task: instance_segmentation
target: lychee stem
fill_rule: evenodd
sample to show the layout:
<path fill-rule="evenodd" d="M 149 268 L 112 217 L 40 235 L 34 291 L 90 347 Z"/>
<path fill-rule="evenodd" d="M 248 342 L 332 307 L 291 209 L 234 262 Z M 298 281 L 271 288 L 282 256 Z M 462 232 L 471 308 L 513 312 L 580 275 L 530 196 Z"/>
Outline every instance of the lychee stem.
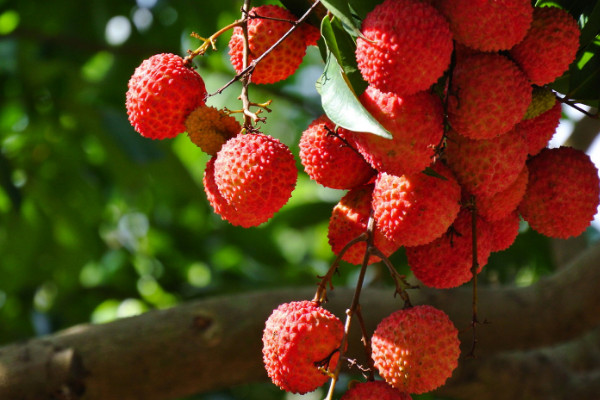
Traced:
<path fill-rule="evenodd" d="M 184 59 L 184 65 L 190 66 L 193 59 L 197 56 L 205 54 L 209 47 L 213 48 L 213 50 L 216 50 L 215 42 L 218 37 L 229 30 L 233 28 L 242 24 L 243 20 L 238 20 L 220 29 L 209 37 L 207 38 L 202 37 L 195 33 L 192 33 L 191 36 L 202 41 L 202 45 L 195 50 L 194 51 L 188 50 L 188 55 Z"/>
<path fill-rule="evenodd" d="M 368 377 L 368 381 L 374 381 L 374 365 L 373 360 L 371 356 L 371 343 L 370 336 L 367 331 L 366 326 L 362 314 L 362 308 L 359 303 L 356 309 L 356 316 L 360 326 L 362 335 L 362 342 L 364 347 L 366 359 L 368 364 L 367 368 L 369 376 Z"/>

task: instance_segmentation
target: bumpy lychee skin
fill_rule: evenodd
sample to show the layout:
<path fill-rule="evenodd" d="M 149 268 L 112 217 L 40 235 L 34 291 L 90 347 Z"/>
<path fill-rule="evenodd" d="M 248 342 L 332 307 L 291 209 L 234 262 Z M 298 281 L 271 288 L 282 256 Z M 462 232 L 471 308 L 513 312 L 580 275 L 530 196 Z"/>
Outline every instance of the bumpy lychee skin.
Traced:
<path fill-rule="evenodd" d="M 460 353 L 457 329 L 452 322 L 444 312 L 428 305 L 422 305 L 394 312 L 379 323 L 372 337 L 372 357 L 376 368 L 387 383 L 401 391 L 418 394 L 433 390 L 442 385 L 452 374 L 458 363 L 458 358 Z"/>
<path fill-rule="evenodd" d="M 523 119 L 525 120 L 529 119 L 534 118 L 552 108 L 557 102 L 556 97 L 554 93 L 550 88 L 546 87 L 533 86 L 532 95 L 532 100 Z"/>
<path fill-rule="evenodd" d="M 476 206 L 479 214 L 487 220 L 492 221 L 503 219 L 516 209 L 522 200 L 526 190 L 529 175 L 527 166 L 524 166 L 514 182 L 507 188 L 490 196 L 476 196 Z"/>
<path fill-rule="evenodd" d="M 292 27 L 291 22 L 296 21 L 296 17 L 285 8 L 275 5 L 264 5 L 252 8 L 249 12 L 248 31 L 249 52 L 248 63 L 252 62 L 264 53 Z M 301 32 L 297 30 L 288 37 L 259 63 L 257 64 L 251 77 L 251 81 L 256 84 L 270 84 L 286 79 L 296 71 L 305 54 L 307 45 Z M 238 74 L 243 70 L 243 32 L 241 27 L 235 27 L 229 43 L 229 53 L 232 65 Z"/>
<path fill-rule="evenodd" d="M 412 398 L 409 394 L 399 391 L 383 381 L 370 381 L 366 382 L 362 382 L 354 384 L 341 398 L 340 400 L 412 400 Z"/>
<path fill-rule="evenodd" d="M 531 119 L 525 119 L 516 125 L 514 129 L 520 132 L 527 144 L 528 154 L 532 156 L 537 154 L 544 148 L 545 148 L 554 135 L 559 124 L 562 113 L 561 103 L 555 100 L 553 106 L 548 110 Z"/>
<path fill-rule="evenodd" d="M 515 181 L 525 164 L 527 156 L 527 147 L 524 139 L 520 133 L 513 129 L 508 133 L 491 139 L 473 140 L 451 131 L 448 135 L 446 150 L 446 156 L 449 166 L 455 174 L 458 181 L 467 191 L 478 196 L 490 196 L 506 189 Z"/>
<path fill-rule="evenodd" d="M 523 199 L 519 206 L 519 210 L 522 216 L 534 230 L 546 236 L 565 239 L 572 236 L 578 236 L 587 228 L 596 213 L 599 201 L 600 185 L 597 168 L 584 152 L 568 147 L 562 147 L 553 149 L 544 149 L 527 163 L 530 175 L 527 190 Z"/>
<path fill-rule="evenodd" d="M 340 346 L 343 334 L 343 325 L 338 318 L 312 301 L 297 301 L 280 305 L 270 316 L 266 322 L 263 334 L 263 359 L 268 375 L 276 385 L 285 391 L 302 394 L 313 391 L 328 380 L 329 376 L 319 370 L 320 366 L 335 370 L 339 357 L 338 350 Z"/>
<path fill-rule="evenodd" d="M 305 170 L 310 177 L 318 183 L 324 186 L 336 189 L 349 189 L 364 184 L 373 177 L 376 173 L 357 151 L 344 139 L 344 130 L 335 131 L 335 126 L 326 115 L 322 115 L 311 123 L 307 129 L 302 134 L 299 145 L 300 149 L 300 158 Z"/>
<path fill-rule="evenodd" d="M 460 210 L 460 188 L 451 171 L 442 163 L 433 164 L 433 170 L 445 178 L 430 176 L 422 172 L 409 175 L 398 176 L 384 173 L 378 175 L 375 185 L 372 204 L 375 218 L 378 226 L 388 238 L 394 241 L 397 245 L 410 246 L 415 246 L 428 243 L 441 236 L 453 222 Z"/>
<path fill-rule="evenodd" d="M 467 210 L 462 210 L 450 229 L 441 237 L 430 243 L 420 246 L 405 248 L 409 266 L 417 279 L 427 286 L 441 289 L 457 287 L 471 280 L 472 276 L 471 268 L 472 264 L 472 219 L 471 212 Z M 483 218 L 476 218 L 477 246 L 477 256 L 479 267 L 478 273 L 486 265 L 492 248 L 492 239 L 488 224 Z"/>
<path fill-rule="evenodd" d="M 235 136 L 241 131 L 241 124 L 233 117 L 228 115 L 222 110 L 208 106 L 200 106 L 191 113 L 187 118 L 185 122 L 186 130 L 191 141 L 209 155 L 215 155 L 226 141 Z"/>
<path fill-rule="evenodd" d="M 275 138 L 262 134 L 240 134 L 226 142 L 217 154 L 214 167 L 214 179 L 221 195 L 237 212 L 238 216 L 243 216 L 250 221 L 239 224 L 244 227 L 256 226 L 272 217 L 289 199 L 296 183 L 297 171 L 294 158 L 288 147 Z"/>
<path fill-rule="evenodd" d="M 335 255 L 339 255 L 342 249 L 351 241 L 367 231 L 368 222 L 371 211 L 372 194 L 374 185 L 370 184 L 352 189 L 342 198 L 334 208 L 330 220 L 328 230 L 328 235 L 329 243 Z M 373 235 L 373 243 L 387 258 L 400 247 L 385 236 L 376 223 Z M 362 264 L 366 249 L 366 244 L 364 241 L 355 244 L 344 253 L 342 259 L 350 263 L 358 265 Z M 378 257 L 372 255 L 367 263 L 371 264 L 380 260 Z"/>
<path fill-rule="evenodd" d="M 493 51 L 508 50 L 521 41 L 525 36 L 532 20 L 533 9 L 529 0 L 505 0 L 501 1 L 493 0 L 438 0 L 433 3 L 447 18 L 450 23 L 450 28 L 456 41 L 474 49 L 482 51 Z"/>
<path fill-rule="evenodd" d="M 417 0 L 386 0 L 367 15 L 362 24 L 361 31 L 365 38 L 357 38 L 356 55 L 358 66 L 365 80 L 381 90 L 394 92 L 401 96 L 413 94 L 428 88 L 440 78 L 449 65 L 452 51 L 452 37 L 448 23 L 440 13 L 428 3 Z"/>
<path fill-rule="evenodd" d="M 511 56 L 534 84 L 541 86 L 552 82 L 566 71 L 575 58 L 579 45 L 580 30 L 574 18 L 565 10 L 554 7 L 534 8 L 532 24 L 524 40 L 510 50 Z"/>
<path fill-rule="evenodd" d="M 239 215 L 236 209 L 225 200 L 215 182 L 214 175 L 214 164 L 216 157 L 212 157 L 208 162 L 205 169 L 203 179 L 203 184 L 206 195 L 210 205 L 213 207 L 215 213 L 219 215 L 222 219 L 227 221 L 233 225 L 240 226 L 254 226 L 260 224 L 262 220 L 255 220 L 253 215 Z"/>
<path fill-rule="evenodd" d="M 498 252 L 509 248 L 513 244 L 519 233 L 520 221 L 519 213 L 516 210 L 503 218 L 495 221 L 489 221 L 489 225 L 492 238 L 492 245 L 491 252 Z"/>
<path fill-rule="evenodd" d="M 192 111 L 205 103 L 204 99 L 206 92 L 204 82 L 200 75 L 189 66 L 185 64 L 182 58 L 173 54 L 164 53 L 155 55 L 144 61 L 136 69 L 128 83 L 128 90 L 126 94 L 126 107 L 130 123 L 141 136 L 153 139 L 159 139 L 172 138 L 185 131 L 185 120 Z"/>
<path fill-rule="evenodd" d="M 523 118 L 532 98 L 532 90 L 528 79 L 516 64 L 503 55 L 495 54 L 480 54 L 458 60 L 454 70 L 448 100 L 448 120 L 452 128 L 462 135 L 474 139 L 488 139 L 506 133 Z"/>
<path fill-rule="evenodd" d="M 383 92 L 370 85 L 360 97 L 361 103 L 393 136 L 391 140 L 366 132 L 350 132 L 347 137 L 369 163 L 380 172 L 385 172 L 396 175 L 409 174 L 421 171 L 431 163 L 435 152 L 435 148 L 441 141 L 443 134 L 443 107 L 440 98 L 427 92 L 422 92 L 402 98 L 392 93 Z"/>

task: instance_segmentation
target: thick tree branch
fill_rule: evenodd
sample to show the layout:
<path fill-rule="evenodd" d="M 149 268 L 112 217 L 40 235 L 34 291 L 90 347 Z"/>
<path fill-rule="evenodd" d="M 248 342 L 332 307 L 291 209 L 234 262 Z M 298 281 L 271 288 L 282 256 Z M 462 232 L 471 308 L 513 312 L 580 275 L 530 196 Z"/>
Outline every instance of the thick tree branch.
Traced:
<path fill-rule="evenodd" d="M 10 345 L 0 348 L 0 399 L 65 399 L 169 399 L 204 391 L 266 379 L 261 357 L 261 338 L 264 321 L 279 303 L 313 298 L 315 287 L 229 296 L 199 301 L 101 325 L 83 325 L 49 336 Z M 509 365 L 516 357 L 502 351 L 534 348 L 576 338 L 600 323 L 600 267 L 600 245 L 589 249 L 570 266 L 528 288 L 480 288 L 480 316 L 492 322 L 480 330 L 478 349 L 480 359 L 461 361 L 459 369 L 444 390 L 467 385 L 486 385 L 485 374 L 500 365 Z M 410 294 L 414 304 L 426 303 L 446 310 L 459 328 L 466 328 L 471 320 L 470 288 L 461 288 L 454 290 L 441 291 L 421 289 Z M 393 288 L 383 289 L 365 289 L 360 299 L 367 331 L 371 332 L 381 319 L 402 306 L 402 301 L 393 298 Z M 327 307 L 341 316 L 349 305 L 353 290 L 337 288 L 329 293 Z M 360 359 L 363 355 L 359 329 L 354 329 L 350 338 L 350 356 Z M 580 383 L 597 384 L 597 370 L 590 369 L 586 374 L 576 376 Z M 471 342 L 470 335 L 466 331 L 462 341 L 467 349 Z M 471 369 L 474 362 L 482 364 L 481 374 L 479 367 Z M 527 379 L 538 380 L 537 375 Z"/>

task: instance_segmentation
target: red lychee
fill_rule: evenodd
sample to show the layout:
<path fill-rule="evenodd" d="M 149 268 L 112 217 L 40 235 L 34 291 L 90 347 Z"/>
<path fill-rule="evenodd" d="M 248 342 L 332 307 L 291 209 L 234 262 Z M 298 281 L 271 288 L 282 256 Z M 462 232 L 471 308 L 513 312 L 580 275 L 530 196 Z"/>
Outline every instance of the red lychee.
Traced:
<path fill-rule="evenodd" d="M 442 289 L 456 287 L 470 281 L 472 277 L 471 269 L 473 264 L 472 229 L 472 216 L 470 211 L 463 208 L 449 230 L 441 237 L 430 243 L 420 246 L 406 248 L 408 263 L 415 276 L 426 286 Z M 492 246 L 492 240 L 488 222 L 480 218 L 476 218 L 478 272 L 486 265 Z"/>
<path fill-rule="evenodd" d="M 455 174 L 458 181 L 467 191 L 478 196 L 490 196 L 506 189 L 515 181 L 525 164 L 527 156 L 527 147 L 521 134 L 514 129 L 508 133 L 491 139 L 476 140 L 470 139 L 451 131 L 448 135 L 446 150 L 446 156 L 449 166 Z"/>
<path fill-rule="evenodd" d="M 362 104 L 394 137 L 390 140 L 367 132 L 352 132 L 346 136 L 356 147 L 367 161 L 378 171 L 398 175 L 409 174 L 421 171 L 431 163 L 435 152 L 435 148 L 441 141 L 443 134 L 443 109 L 441 101 L 438 97 L 426 92 L 422 92 L 402 98 L 392 93 L 385 93 L 371 86 L 360 96 Z"/>
<path fill-rule="evenodd" d="M 238 215 L 236 209 L 227 202 L 223 197 L 215 182 L 214 175 L 214 164 L 216 157 L 212 157 L 208 162 L 204 171 L 203 182 L 205 192 L 210 205 L 213 207 L 215 213 L 221 216 L 221 218 L 236 226 L 252 226 L 259 225 L 262 221 L 253 219 L 253 216 Z"/>
<path fill-rule="evenodd" d="M 487 220 L 492 221 L 503 219 L 516 209 L 523 198 L 527 187 L 528 177 L 528 169 L 525 165 L 514 182 L 507 188 L 490 196 L 476 196 L 476 206 L 479 214 Z"/>
<path fill-rule="evenodd" d="M 457 42 L 481 51 L 491 51 L 508 50 L 521 41 L 525 36 L 532 20 L 533 9 L 530 0 L 505 0 L 501 1 L 493 0 L 438 0 L 433 3 L 448 19 L 453 36 Z"/>
<path fill-rule="evenodd" d="M 448 99 L 448 121 L 453 129 L 462 135 L 474 139 L 489 139 L 505 133 L 514 127 L 523 118 L 532 98 L 532 90 L 528 79 L 516 64 L 503 55 L 482 53 L 477 55 L 458 59 L 454 69 Z"/>
<path fill-rule="evenodd" d="M 437 163 L 433 165 L 434 171 L 443 177 L 431 176 L 421 172 L 409 175 L 398 176 L 384 173 L 378 175 L 375 185 L 372 205 L 377 225 L 386 236 L 400 246 L 415 246 L 428 243 L 439 237 L 445 232 L 455 219 L 460 209 L 460 188 L 449 168 L 441 163 Z"/>
<path fill-rule="evenodd" d="M 128 83 L 128 90 L 126 94 L 126 107 L 130 123 L 142 136 L 154 139 L 172 138 L 185 131 L 185 120 L 194 109 L 205 104 L 206 89 L 203 80 L 199 74 L 179 56 L 172 54 L 165 53 L 155 55 L 144 61 L 136 69 Z"/>
<path fill-rule="evenodd" d="M 589 225 L 597 211 L 600 192 L 600 184 L 597 168 L 588 156 L 582 151 L 567 147 L 562 147 L 551 149 L 543 149 L 539 154 L 528 161 L 529 175 L 529 181 L 525 195 L 519 206 L 519 210 L 522 216 L 529 224 L 531 228 L 544 235 L 556 238 L 566 238 L 580 235 Z"/>
<path fill-rule="evenodd" d="M 226 142 L 216 156 L 214 164 L 214 180 L 221 196 L 237 212 L 239 225 L 245 227 L 256 226 L 272 217 L 289 199 L 296 183 L 297 171 L 293 155 L 287 146 L 271 136 L 258 133 L 240 134 Z"/>
<path fill-rule="evenodd" d="M 277 386 L 288 392 L 303 394 L 314 390 L 326 382 L 330 377 L 318 368 L 322 367 L 331 370 L 335 370 L 339 357 L 339 349 L 344 331 L 341 321 L 334 315 L 314 302 L 310 301 L 297 301 L 280 305 L 270 316 L 267 320 L 263 334 L 263 359 L 268 375 Z"/>
<path fill-rule="evenodd" d="M 489 221 L 489 226 L 492 238 L 492 244 L 491 251 L 496 252 L 508 249 L 513 244 L 519 233 L 520 221 L 519 213 L 516 210 L 503 218 L 495 221 Z"/>
<path fill-rule="evenodd" d="M 529 155 L 535 155 L 545 147 L 554 135 L 559 124 L 562 113 L 561 103 L 555 100 L 554 105 L 548 110 L 531 119 L 525 119 L 516 125 L 514 129 L 520 132 L 526 141 Z"/>
<path fill-rule="evenodd" d="M 541 86 L 552 82 L 566 71 L 575 58 L 576 53 L 579 47 L 579 40 L 580 32 L 576 20 L 565 10 L 554 7 L 534 8 L 532 23 L 527 34 L 523 40 L 510 50 L 510 55 L 527 75 L 532 83 Z"/>
<path fill-rule="evenodd" d="M 303 133 L 300 140 L 300 158 L 306 172 L 314 180 L 324 186 L 336 189 L 349 189 L 364 184 L 376 174 L 371 167 L 363 158 L 357 150 L 351 147 L 349 143 L 343 138 L 345 134 L 343 130 L 336 132 L 336 128 L 326 115 L 322 115 L 311 123 Z"/>
<path fill-rule="evenodd" d="M 365 382 L 360 382 L 355 384 L 342 396 L 340 400 L 412 400 L 412 398 L 409 394 L 399 391 L 383 381 L 369 381 Z"/>
<path fill-rule="evenodd" d="M 248 22 L 248 38 L 249 48 L 248 63 L 252 63 L 274 44 L 292 27 L 296 17 L 289 11 L 281 6 L 273 5 L 264 5 L 250 9 L 249 14 L 250 18 Z M 306 51 L 307 44 L 300 30 L 296 30 L 271 52 L 257 65 L 252 73 L 251 82 L 257 84 L 265 84 L 274 83 L 286 79 L 295 72 L 301 63 Z M 231 62 L 238 74 L 243 70 L 243 32 L 241 27 L 235 27 L 229 43 L 229 53 Z"/>
<path fill-rule="evenodd" d="M 365 80 L 382 91 L 394 92 L 401 96 L 407 96 L 427 89 L 440 78 L 449 65 L 452 51 L 452 37 L 448 23 L 440 13 L 428 3 L 417 0 L 386 0 L 367 15 L 362 24 L 361 31 L 364 37 L 357 37 L 356 56 L 359 68 Z"/>
<path fill-rule="evenodd" d="M 379 323 L 372 337 L 372 357 L 376 368 L 387 383 L 401 391 L 418 394 L 433 390 L 442 385 L 452 374 L 458 363 L 458 358 L 460 353 L 458 335 L 458 331 L 452 322 L 444 312 L 428 305 L 422 305 L 394 312 Z"/>
<path fill-rule="evenodd" d="M 330 220 L 328 230 L 328 239 L 333 252 L 338 255 L 343 248 L 351 241 L 367 231 L 368 222 L 371 211 L 371 204 L 373 189 L 373 184 L 355 188 L 349 191 L 334 208 Z M 392 241 L 386 238 L 379 227 L 376 224 L 373 234 L 373 245 L 378 248 L 387 258 L 400 247 Z M 362 241 L 353 245 L 344 254 L 342 259 L 350 263 L 358 265 L 362 264 L 366 249 L 366 242 Z M 371 256 L 368 262 L 370 264 L 379 261 L 379 257 Z"/>

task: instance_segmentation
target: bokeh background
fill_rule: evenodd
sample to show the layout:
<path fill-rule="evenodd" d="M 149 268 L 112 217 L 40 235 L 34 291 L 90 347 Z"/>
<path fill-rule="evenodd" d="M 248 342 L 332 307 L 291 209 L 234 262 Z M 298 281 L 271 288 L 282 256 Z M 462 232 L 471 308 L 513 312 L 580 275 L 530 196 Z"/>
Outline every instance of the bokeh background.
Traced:
<path fill-rule="evenodd" d="M 159 308 L 171 307 L 187 300 L 260 289 L 314 285 L 333 260 L 326 236 L 329 214 L 343 192 L 323 188 L 308 179 L 301 166 L 298 184 L 289 203 L 268 223 L 258 228 L 245 229 L 231 226 L 213 213 L 202 188 L 202 174 L 208 158 L 184 135 L 160 142 L 142 138 L 129 125 L 124 105 L 128 79 L 142 60 L 159 52 L 183 54 L 201 44 L 189 34 L 207 36 L 239 17 L 241 0 L 169 0 L 5 1 L 0 3 L 0 345 L 53 332 L 83 322 L 101 323 Z M 299 137 L 310 121 L 322 113 L 314 84 L 324 67 L 317 47 L 310 48 L 298 73 L 284 83 L 249 88 L 252 102 L 274 101 L 262 130 L 288 144 L 297 157 Z M 494 254 L 481 276 L 488 286 L 509 283 L 528 285 L 550 272 L 574 254 L 600 239 L 599 231 L 592 226 L 582 237 L 569 241 L 554 241 L 530 231 L 524 223 L 518 240 L 508 251 Z M 595 139 L 600 125 L 568 109 L 553 145 L 568 141 L 593 153 L 597 166 L 600 143 Z M 217 41 L 218 49 L 194 60 L 211 94 L 234 76 L 227 55 L 228 33 Z M 193 399 L 293 399 L 266 382 L 197 396 Z M 234 84 L 220 95 L 209 98 L 209 105 L 239 109 L 240 84 Z M 371 267 L 366 282 L 371 285 L 392 285 L 384 267 Z M 358 269 L 346 264 L 336 281 L 340 285 L 354 285 Z M 400 271 L 410 274 L 401 250 L 391 258 Z M 254 1 L 254 5 L 278 2 Z M 304 398 L 320 398 L 318 392 Z M 579 135 L 569 138 L 575 129 Z"/>

